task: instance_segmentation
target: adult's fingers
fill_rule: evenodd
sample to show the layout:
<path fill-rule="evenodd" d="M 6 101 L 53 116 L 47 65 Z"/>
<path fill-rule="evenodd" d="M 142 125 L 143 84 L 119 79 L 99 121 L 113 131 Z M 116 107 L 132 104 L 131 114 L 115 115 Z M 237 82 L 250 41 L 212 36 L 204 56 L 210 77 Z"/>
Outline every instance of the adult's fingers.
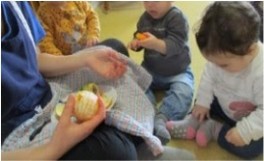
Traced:
<path fill-rule="evenodd" d="M 111 58 L 112 68 L 113 68 L 110 72 L 110 74 L 109 72 L 110 77 L 115 79 L 120 77 L 121 76 L 126 72 L 127 68 L 127 62 L 126 64 L 125 60 L 117 58 L 118 59 L 114 58 Z"/>
<path fill-rule="evenodd" d="M 126 65 L 127 63 L 125 59 L 123 58 L 122 57 L 120 53 L 118 54 L 116 51 L 112 50 L 111 52 L 110 50 L 108 57 L 109 55 L 109 59 L 113 62 L 118 63 L 116 64 L 121 64 Z"/>
<path fill-rule="evenodd" d="M 62 114 L 60 118 L 62 121 L 65 120 L 70 120 L 69 118 L 71 117 L 74 109 L 75 103 L 75 97 L 71 94 L 68 98 L 67 103 L 66 101 L 65 107 Z"/>
<path fill-rule="evenodd" d="M 105 118 L 106 107 L 103 101 L 101 96 L 100 95 L 96 95 L 98 96 L 98 110 L 97 115 L 99 115 L 103 118 Z"/>
<path fill-rule="evenodd" d="M 92 130 L 94 129 L 105 119 L 106 115 L 106 111 L 105 106 L 101 97 L 101 96 L 98 95 L 98 111 L 96 115 L 89 120 L 86 121 L 82 123 L 82 128 L 87 129 L 87 133 L 88 132 L 94 131 Z"/>

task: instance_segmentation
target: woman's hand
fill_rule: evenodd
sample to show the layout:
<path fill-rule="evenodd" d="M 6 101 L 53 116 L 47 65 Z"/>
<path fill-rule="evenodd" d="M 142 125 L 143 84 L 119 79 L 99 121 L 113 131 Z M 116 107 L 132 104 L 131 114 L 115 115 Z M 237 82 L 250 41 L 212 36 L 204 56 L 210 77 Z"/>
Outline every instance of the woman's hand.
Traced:
<path fill-rule="evenodd" d="M 206 119 L 206 117 L 209 118 L 209 109 L 205 107 L 198 105 L 194 105 L 192 112 L 193 117 L 194 117 L 198 120 L 199 120 L 200 123 Z"/>
<path fill-rule="evenodd" d="M 105 118 L 106 114 L 106 110 L 101 98 L 102 97 L 98 97 L 98 103 L 99 109 L 97 114 L 92 118 L 91 119 L 81 123 L 77 123 L 72 121 L 71 118 L 73 115 L 74 108 L 75 102 L 74 96 L 71 95 L 68 100 L 65 106 L 65 110 L 64 110 L 51 140 L 49 144 L 51 148 L 57 152 L 59 156 L 60 157 L 75 145 L 90 135 L 94 130 Z"/>
<path fill-rule="evenodd" d="M 101 98 L 98 99 L 99 109 L 97 115 L 91 119 L 85 122 L 79 124 L 71 121 L 71 117 L 73 114 L 73 110 L 75 102 L 74 97 L 70 96 L 67 103 L 66 102 L 65 108 L 57 126 L 51 139 L 48 143 L 36 147 L 17 149 L 19 150 L 5 152 L 1 152 L 1 159 L 4 160 L 57 160 L 71 148 L 78 143 L 90 135 L 97 126 L 105 119 L 106 113 L 105 107 L 103 103 Z"/>
<path fill-rule="evenodd" d="M 116 79 L 120 77 L 125 73 L 127 69 L 127 65 L 125 60 L 121 58 L 121 55 L 117 53 L 118 52 L 112 49 L 113 48 L 106 47 L 102 46 L 104 47 L 95 47 L 94 51 L 86 54 L 84 49 L 82 52 L 83 58 L 86 62 L 86 66 L 90 68 L 97 73 L 107 79 Z"/>
<path fill-rule="evenodd" d="M 241 147 L 246 145 L 242 138 L 235 127 L 234 127 L 230 129 L 229 130 L 227 133 L 225 137 L 228 142 L 238 147 Z"/>

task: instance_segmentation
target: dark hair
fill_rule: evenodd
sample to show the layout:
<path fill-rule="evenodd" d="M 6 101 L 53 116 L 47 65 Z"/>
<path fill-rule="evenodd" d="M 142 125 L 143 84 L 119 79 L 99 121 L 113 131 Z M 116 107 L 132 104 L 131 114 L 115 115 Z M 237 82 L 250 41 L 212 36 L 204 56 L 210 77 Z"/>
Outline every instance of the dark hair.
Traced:
<path fill-rule="evenodd" d="M 253 6 L 260 16 L 261 23 L 260 24 L 260 32 L 259 37 L 261 42 L 263 42 L 263 1 L 249 1 L 249 3 Z"/>
<path fill-rule="evenodd" d="M 228 52 L 232 53 L 236 55 L 247 55 L 249 48 L 253 43 L 258 41 L 259 35 L 260 18 L 258 14 L 252 6 L 247 2 L 215 2 L 207 8 L 206 12 L 201 21 L 199 28 L 195 34 L 197 43 L 200 50 L 206 54 L 221 53 Z"/>

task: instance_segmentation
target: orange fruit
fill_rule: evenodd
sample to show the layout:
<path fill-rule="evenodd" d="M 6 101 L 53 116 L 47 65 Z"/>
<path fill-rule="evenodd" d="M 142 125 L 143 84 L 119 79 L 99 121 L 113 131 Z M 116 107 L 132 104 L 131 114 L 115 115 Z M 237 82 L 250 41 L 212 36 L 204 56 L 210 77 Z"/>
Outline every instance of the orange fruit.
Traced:
<path fill-rule="evenodd" d="M 135 35 L 136 39 L 141 40 L 143 40 L 149 37 L 145 34 L 143 33 L 138 33 Z"/>
<path fill-rule="evenodd" d="M 93 93 L 94 92 L 86 91 L 80 91 L 76 93 L 75 98 L 75 104 L 74 113 L 76 117 L 79 121 L 85 121 L 90 119 L 97 113 L 98 109 L 98 96 Z"/>

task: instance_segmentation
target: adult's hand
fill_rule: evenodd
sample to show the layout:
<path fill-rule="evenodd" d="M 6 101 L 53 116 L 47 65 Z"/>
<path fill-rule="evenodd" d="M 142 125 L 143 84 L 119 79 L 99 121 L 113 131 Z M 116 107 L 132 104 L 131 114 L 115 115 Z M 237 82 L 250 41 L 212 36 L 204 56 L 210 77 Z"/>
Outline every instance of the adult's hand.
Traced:
<path fill-rule="evenodd" d="M 68 101 L 65 107 L 65 109 L 61 117 L 54 133 L 51 139 L 48 143 L 35 147 L 18 149 L 18 150 L 6 152 L 1 152 L 2 157 L 0 158 L 3 160 L 56 160 L 59 158 L 71 148 L 78 143 L 90 135 L 97 126 L 105 119 L 106 113 L 105 107 L 103 103 L 101 98 L 98 99 L 99 109 L 97 115 L 91 119 L 85 122 L 80 123 L 76 123 L 71 121 L 71 117 L 73 114 L 73 110 L 75 102 L 74 101 L 74 97 L 70 96 Z"/>
<path fill-rule="evenodd" d="M 54 150 L 58 152 L 58 157 L 60 157 L 75 145 L 90 135 L 99 124 L 105 119 L 106 113 L 105 107 L 100 96 L 98 96 L 98 103 L 99 109 L 97 114 L 89 120 L 86 121 L 81 123 L 73 122 L 71 118 L 73 114 L 75 102 L 74 96 L 71 95 L 68 100 L 65 106 L 65 108 L 60 119 L 52 138 L 49 144 L 53 149 Z"/>
<path fill-rule="evenodd" d="M 120 77 L 125 73 L 127 69 L 127 65 L 125 60 L 121 58 L 121 55 L 117 53 L 118 52 L 112 49 L 113 48 L 107 47 L 102 46 L 100 47 L 95 47 L 95 49 L 87 54 L 86 54 L 84 49 L 81 54 L 86 57 L 83 58 L 86 60 L 86 66 L 90 68 L 97 73 L 107 79 L 116 79 Z"/>

